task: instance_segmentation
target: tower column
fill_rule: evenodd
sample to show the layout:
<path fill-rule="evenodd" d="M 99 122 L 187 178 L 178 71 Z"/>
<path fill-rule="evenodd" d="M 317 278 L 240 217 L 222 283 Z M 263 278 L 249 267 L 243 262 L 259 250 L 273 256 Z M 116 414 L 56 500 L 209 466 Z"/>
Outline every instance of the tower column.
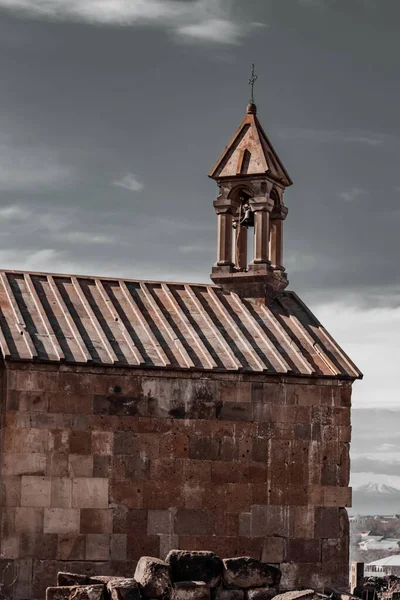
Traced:
<path fill-rule="evenodd" d="M 278 267 L 283 268 L 283 219 L 277 219 L 275 222 L 275 262 L 274 264 Z"/>
<path fill-rule="evenodd" d="M 232 261 L 232 215 L 229 208 L 222 211 L 218 209 L 218 253 L 216 266 L 226 266 L 233 267 L 234 265 Z"/>
<path fill-rule="evenodd" d="M 254 225 L 254 256 L 251 264 L 255 265 L 260 264 L 269 264 L 269 214 L 264 203 L 263 207 L 252 206 L 254 213 L 255 220 Z"/>
<path fill-rule="evenodd" d="M 235 234 L 234 259 L 235 267 L 240 270 L 245 270 L 247 266 L 247 238 L 248 230 L 238 224 Z"/>

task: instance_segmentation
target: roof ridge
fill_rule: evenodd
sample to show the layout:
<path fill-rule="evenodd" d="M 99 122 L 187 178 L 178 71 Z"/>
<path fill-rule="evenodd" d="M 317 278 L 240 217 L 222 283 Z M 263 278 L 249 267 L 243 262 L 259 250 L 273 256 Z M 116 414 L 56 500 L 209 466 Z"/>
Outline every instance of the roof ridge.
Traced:
<path fill-rule="evenodd" d="M 114 277 L 73 273 L 65 273 L 41 271 L 35 271 L 27 269 L 21 270 L 0 268 L 0 273 L 5 273 L 35 276 L 52 277 L 62 277 L 97 280 L 106 281 L 119 281 L 139 283 L 154 284 L 181 285 L 200 286 L 204 287 L 219 288 L 216 284 L 210 283 L 165 280 L 161 279 L 157 280 L 133 278 L 121 276 L 119 277 Z"/>

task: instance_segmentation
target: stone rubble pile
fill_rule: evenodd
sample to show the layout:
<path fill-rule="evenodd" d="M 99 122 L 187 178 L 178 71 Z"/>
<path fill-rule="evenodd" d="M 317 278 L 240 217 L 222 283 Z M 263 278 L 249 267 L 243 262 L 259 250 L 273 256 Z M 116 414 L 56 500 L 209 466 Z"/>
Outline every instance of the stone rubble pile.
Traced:
<path fill-rule="evenodd" d="M 272 600 L 315 600 L 317 596 L 313 590 L 305 590 L 277 595 L 281 578 L 281 571 L 276 567 L 259 561 L 250 557 L 227 558 L 222 560 L 212 552 L 171 550 L 165 561 L 151 557 L 143 557 L 139 560 L 133 578 L 106 576 L 92 576 L 59 572 L 57 579 L 57 586 L 47 588 L 45 600 Z"/>

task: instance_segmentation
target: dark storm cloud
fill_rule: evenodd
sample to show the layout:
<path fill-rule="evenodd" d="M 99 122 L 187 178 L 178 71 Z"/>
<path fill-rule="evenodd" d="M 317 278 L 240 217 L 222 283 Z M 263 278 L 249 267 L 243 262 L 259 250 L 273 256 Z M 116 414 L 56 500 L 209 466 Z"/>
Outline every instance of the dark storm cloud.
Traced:
<path fill-rule="evenodd" d="M 17 2 L 25 11 L 17 11 L 13 0 L 0 0 L 0 71 L 2 83 L 0 94 L 0 258 L 2 267 L 65 270 L 149 278 L 207 280 L 216 248 L 216 221 L 212 206 L 217 188 L 205 175 L 243 116 L 248 94 L 248 65 L 255 60 L 259 75 L 256 91 L 260 119 L 296 184 L 285 193 L 289 214 L 285 227 L 285 253 L 292 288 L 311 300 L 353 295 L 355 303 L 397 304 L 399 278 L 398 245 L 400 186 L 398 171 L 400 148 L 398 60 L 400 45 L 396 29 L 400 8 L 396 0 L 382 0 L 378 9 L 366 1 L 304 2 L 289 0 L 235 2 L 131 1 L 115 0 L 113 13 L 93 9 L 102 3 L 41 0 Z"/>
<path fill-rule="evenodd" d="M 385 460 L 373 460 L 366 458 L 353 458 L 351 464 L 352 473 L 369 473 L 387 475 L 391 475 L 398 476 L 400 472 L 400 461 L 388 462 Z"/>

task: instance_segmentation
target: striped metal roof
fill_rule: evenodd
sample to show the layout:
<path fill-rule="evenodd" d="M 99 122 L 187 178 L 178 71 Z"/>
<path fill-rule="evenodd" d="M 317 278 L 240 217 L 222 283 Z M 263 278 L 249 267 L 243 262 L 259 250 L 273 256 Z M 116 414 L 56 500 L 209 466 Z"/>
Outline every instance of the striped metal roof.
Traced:
<path fill-rule="evenodd" d="M 258 372 L 301 375 L 357 378 L 361 376 L 359 371 L 295 294 L 287 291 L 269 306 L 256 306 L 213 285 L 157 282 L 9 271 L 0 271 L 0 345 L 4 359 L 29 361 L 121 366 L 125 367 Z"/>

